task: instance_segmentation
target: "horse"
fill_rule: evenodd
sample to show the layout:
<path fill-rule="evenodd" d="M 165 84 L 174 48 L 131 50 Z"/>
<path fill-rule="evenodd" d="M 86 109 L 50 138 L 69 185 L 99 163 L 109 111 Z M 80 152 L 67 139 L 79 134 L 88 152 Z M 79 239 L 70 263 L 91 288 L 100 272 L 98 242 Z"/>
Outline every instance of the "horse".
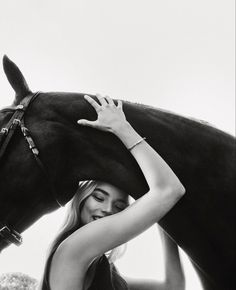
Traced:
<path fill-rule="evenodd" d="M 79 181 L 91 179 L 109 182 L 129 193 L 135 200 L 149 190 L 145 179 L 137 163 L 119 139 L 110 133 L 78 125 L 76 120 L 83 119 L 96 120 L 96 111 L 83 99 L 84 93 L 60 92 L 44 92 L 32 93 L 21 71 L 8 57 L 3 56 L 3 65 L 5 73 L 16 94 L 13 104 L 0 110 L 0 124 L 4 153 L 0 154 L 0 224 L 4 225 L 0 231 L 0 251 L 8 246 L 11 241 L 19 241 L 21 233 L 43 215 L 53 211 L 65 204 L 73 197 Z M 235 254 L 235 138 L 211 125 L 149 106 L 123 101 L 123 108 L 127 119 L 132 125 L 164 159 L 174 171 L 186 188 L 186 194 L 159 223 L 162 227 L 189 256 L 199 276 L 205 290 L 233 289 L 235 284 L 234 270 Z M 4 143 L 8 137 L 7 145 Z M 13 114 L 18 114 L 16 119 Z"/>

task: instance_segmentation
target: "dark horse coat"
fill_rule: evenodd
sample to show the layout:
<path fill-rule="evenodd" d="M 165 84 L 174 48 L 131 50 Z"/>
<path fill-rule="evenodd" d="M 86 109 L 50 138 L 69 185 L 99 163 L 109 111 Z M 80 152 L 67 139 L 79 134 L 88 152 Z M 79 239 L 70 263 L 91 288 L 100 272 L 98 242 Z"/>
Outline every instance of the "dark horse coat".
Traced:
<path fill-rule="evenodd" d="M 191 259 L 200 277 L 205 289 L 211 290 L 220 289 L 224 290 L 233 289 L 235 280 L 235 163 L 235 141 L 233 137 L 217 129 L 197 121 L 192 120 L 148 106 L 124 102 L 124 111 L 130 123 L 166 161 L 172 168 L 186 188 L 186 194 L 170 212 L 160 221 L 161 225 L 185 251 Z M 73 196 L 79 180 L 94 179 L 107 181 L 125 190 L 135 198 L 139 197 L 147 191 L 147 185 L 141 172 L 136 162 L 128 151 L 114 135 L 90 128 L 77 125 L 76 120 L 83 118 L 93 120 L 97 117 L 94 109 L 84 100 L 83 94 L 51 92 L 52 93 L 40 93 L 25 112 L 25 123 L 40 152 L 39 157 L 44 165 L 55 190 L 58 201 L 64 204 Z M 0 221 L 5 220 L 20 233 L 47 212 L 54 211 L 58 206 L 49 188 L 47 179 L 38 166 L 19 128 L 17 128 L 0 162 Z M 31 93 L 23 76 L 15 64 L 4 56 L 4 69 L 9 81 L 16 93 L 13 105 L 0 112 L 0 126 L 4 127 L 12 115 L 15 107 L 21 102 L 23 98 Z M 6 243 L 0 240 L 0 249 L 4 248 Z"/>

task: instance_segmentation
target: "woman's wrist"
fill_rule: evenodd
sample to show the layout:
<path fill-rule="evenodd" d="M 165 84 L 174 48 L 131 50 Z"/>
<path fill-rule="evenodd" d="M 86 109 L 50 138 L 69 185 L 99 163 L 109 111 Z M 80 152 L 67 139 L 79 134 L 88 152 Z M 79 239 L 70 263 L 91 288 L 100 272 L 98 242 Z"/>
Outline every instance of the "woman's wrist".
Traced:
<path fill-rule="evenodd" d="M 129 122 L 125 122 L 121 124 L 120 125 L 120 126 L 116 128 L 113 128 L 112 132 L 122 141 L 127 148 L 129 148 L 132 146 L 142 138 L 134 129 Z"/>
<path fill-rule="evenodd" d="M 127 132 L 132 131 L 133 128 L 132 127 L 128 121 L 123 121 L 125 122 L 122 122 L 116 126 L 112 128 L 112 133 L 116 135 L 118 137 L 122 136 L 124 132 L 125 132 L 129 133 Z"/>

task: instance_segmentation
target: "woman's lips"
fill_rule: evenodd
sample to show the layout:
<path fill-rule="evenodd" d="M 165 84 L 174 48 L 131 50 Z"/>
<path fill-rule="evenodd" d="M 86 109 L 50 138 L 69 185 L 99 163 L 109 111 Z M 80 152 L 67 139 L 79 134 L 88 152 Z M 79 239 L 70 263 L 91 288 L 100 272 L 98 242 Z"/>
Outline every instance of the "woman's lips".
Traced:
<path fill-rule="evenodd" d="M 92 216 L 93 220 L 96 220 L 102 218 L 102 216 Z"/>

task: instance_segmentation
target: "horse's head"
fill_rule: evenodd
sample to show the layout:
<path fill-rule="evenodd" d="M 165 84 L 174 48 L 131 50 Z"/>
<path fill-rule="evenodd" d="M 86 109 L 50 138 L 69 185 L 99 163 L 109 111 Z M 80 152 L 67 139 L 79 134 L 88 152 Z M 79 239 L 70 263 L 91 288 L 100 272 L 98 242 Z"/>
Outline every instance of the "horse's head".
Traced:
<path fill-rule="evenodd" d="M 131 194 L 135 192 L 136 197 L 147 189 L 142 173 L 131 155 L 122 144 L 114 135 L 90 128 L 79 126 L 77 120 L 83 118 L 92 120 L 96 118 L 96 111 L 83 99 L 83 94 L 69 93 L 39 93 L 36 97 L 30 90 L 22 74 L 17 66 L 4 55 L 3 63 L 6 75 L 16 94 L 13 104 L 0 112 L 0 125 L 3 129 L 11 119 L 14 113 L 19 111 L 19 105 L 25 104 L 25 100 L 33 96 L 33 100 L 25 107 L 21 122 L 15 125 L 15 131 L 6 146 L 5 142 L 12 128 L 8 130 L 8 134 L 2 134 L 2 147 L 5 147 L 3 154 L 0 153 L 1 162 L 0 171 L 1 176 L 0 185 L 0 222 L 5 221 L 16 230 L 21 232 L 46 212 L 51 211 L 58 207 L 58 203 L 65 204 L 74 194 L 80 180 L 93 179 L 107 181 L 121 188 Z M 33 142 L 23 136 L 21 127 L 28 128 L 27 134 L 31 137 L 39 151 L 38 155 L 33 153 L 27 143 Z"/>

